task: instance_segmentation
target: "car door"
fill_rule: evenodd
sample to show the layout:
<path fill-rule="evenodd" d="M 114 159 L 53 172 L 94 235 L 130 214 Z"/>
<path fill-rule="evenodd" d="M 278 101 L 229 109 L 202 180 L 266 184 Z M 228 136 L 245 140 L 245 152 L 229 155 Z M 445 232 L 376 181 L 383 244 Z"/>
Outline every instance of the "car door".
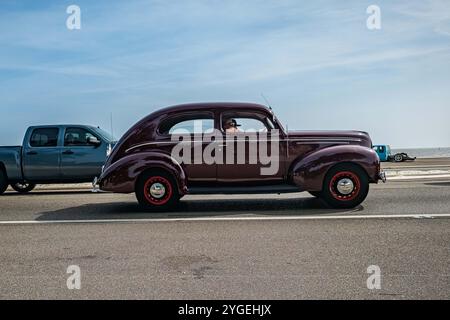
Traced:
<path fill-rule="evenodd" d="M 210 112 L 190 112 L 183 114 L 178 114 L 167 118 L 162 121 L 158 129 L 158 141 L 154 141 L 155 148 L 159 149 L 168 154 L 171 154 L 181 165 L 185 171 L 189 186 L 206 186 L 215 184 L 216 178 L 216 171 L 217 165 L 214 163 L 205 163 L 203 156 L 204 151 L 209 142 L 203 140 L 204 135 L 210 133 L 214 128 L 214 113 Z"/>
<path fill-rule="evenodd" d="M 99 176 L 101 172 L 101 168 L 105 162 L 106 156 L 106 143 L 103 142 L 98 146 L 90 144 L 88 141 L 89 137 L 94 137 L 101 141 L 100 137 L 96 136 L 93 132 L 82 127 L 78 127 L 74 126 L 65 128 L 63 145 L 61 149 L 61 176 L 63 180 L 80 181 L 91 181 L 95 176 Z"/>
<path fill-rule="evenodd" d="M 29 139 L 25 142 L 23 153 L 23 170 L 25 179 L 31 181 L 54 181 L 60 179 L 60 167 L 61 155 L 60 146 L 58 145 L 60 130 L 58 127 L 44 127 L 32 129 Z"/>
<path fill-rule="evenodd" d="M 269 124 L 265 115 L 261 114 L 242 112 L 225 112 L 220 116 L 221 129 L 223 136 L 223 145 L 224 163 L 217 166 L 217 181 L 219 185 L 257 185 L 262 183 L 273 184 L 281 183 L 283 180 L 284 167 L 280 145 L 279 137 L 274 134 L 274 127 Z M 226 122 L 233 122 L 238 126 L 231 130 L 225 127 Z"/>

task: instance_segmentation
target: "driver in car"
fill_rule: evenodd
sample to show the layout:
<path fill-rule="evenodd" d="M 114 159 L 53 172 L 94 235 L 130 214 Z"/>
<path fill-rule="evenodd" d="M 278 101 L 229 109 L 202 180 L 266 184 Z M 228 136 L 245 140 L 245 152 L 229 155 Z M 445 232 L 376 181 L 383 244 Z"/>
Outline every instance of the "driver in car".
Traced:
<path fill-rule="evenodd" d="M 240 126 L 235 119 L 231 118 L 225 120 L 224 124 L 223 128 L 224 127 L 226 133 L 235 133 L 240 132 L 240 131 L 238 127 Z"/>

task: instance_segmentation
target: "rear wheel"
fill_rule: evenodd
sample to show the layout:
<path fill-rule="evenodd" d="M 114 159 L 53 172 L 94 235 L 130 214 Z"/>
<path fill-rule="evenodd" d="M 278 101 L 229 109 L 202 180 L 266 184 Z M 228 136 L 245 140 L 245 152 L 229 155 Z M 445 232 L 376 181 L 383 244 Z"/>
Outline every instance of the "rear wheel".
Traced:
<path fill-rule="evenodd" d="M 17 182 L 19 183 L 11 184 L 11 187 L 16 191 L 20 193 L 27 193 L 33 190 L 36 186 L 35 184 L 26 182 Z"/>
<path fill-rule="evenodd" d="M 404 158 L 405 157 L 401 154 L 396 154 L 394 157 L 394 161 L 397 162 L 403 162 Z"/>
<path fill-rule="evenodd" d="M 4 171 L 0 168 L 0 195 L 4 193 L 6 190 L 8 186 L 7 176 L 6 175 Z"/>
<path fill-rule="evenodd" d="M 137 183 L 135 192 L 137 200 L 143 209 L 150 211 L 165 211 L 174 208 L 178 202 L 180 197 L 178 191 L 176 183 L 171 175 L 163 171 L 149 171 L 142 174 Z"/>
<path fill-rule="evenodd" d="M 367 196 L 369 189 L 369 181 L 366 172 L 358 166 L 350 164 L 343 164 L 333 167 L 327 174 L 324 182 L 323 193 L 323 198 L 328 204 L 334 208 L 354 208 L 364 201 Z"/>

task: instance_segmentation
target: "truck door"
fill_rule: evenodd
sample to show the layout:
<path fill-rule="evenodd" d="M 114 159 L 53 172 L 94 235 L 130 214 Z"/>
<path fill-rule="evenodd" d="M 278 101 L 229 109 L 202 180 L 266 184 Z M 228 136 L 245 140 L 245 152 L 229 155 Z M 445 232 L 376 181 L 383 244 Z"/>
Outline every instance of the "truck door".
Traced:
<path fill-rule="evenodd" d="M 80 181 L 91 181 L 95 176 L 99 176 L 101 172 L 101 168 L 106 159 L 106 151 L 107 145 L 104 141 L 99 145 L 93 145 L 89 143 L 89 138 L 94 137 L 101 141 L 100 137 L 96 136 L 93 132 L 81 127 L 66 127 L 64 134 L 64 144 L 61 150 L 61 176 L 63 180 Z"/>
<path fill-rule="evenodd" d="M 382 161 L 387 161 L 388 159 L 387 149 L 386 146 L 377 146 L 378 150 L 377 152 L 379 156 L 381 162 Z"/>
<path fill-rule="evenodd" d="M 58 147 L 59 129 L 58 127 L 47 127 L 43 128 L 34 128 L 29 136 L 28 141 L 24 141 L 23 152 L 23 161 L 22 161 L 24 176 L 25 179 L 31 181 L 43 181 L 41 182 L 60 179 L 60 148 Z"/>

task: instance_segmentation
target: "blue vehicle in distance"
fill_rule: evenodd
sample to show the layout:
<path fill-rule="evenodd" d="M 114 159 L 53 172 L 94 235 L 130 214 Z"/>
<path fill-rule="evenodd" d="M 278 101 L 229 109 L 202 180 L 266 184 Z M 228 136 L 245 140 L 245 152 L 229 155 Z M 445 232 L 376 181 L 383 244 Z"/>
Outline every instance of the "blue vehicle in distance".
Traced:
<path fill-rule="evenodd" d="M 4 193 L 9 185 L 18 192 L 25 193 L 33 190 L 36 184 L 63 183 L 73 183 L 90 182 L 97 176 L 101 175 L 101 170 L 115 142 L 111 135 L 98 127 L 83 125 L 50 125 L 46 126 L 34 126 L 28 128 L 24 137 L 22 146 L 16 146 L 0 147 L 0 195 Z"/>
<path fill-rule="evenodd" d="M 394 162 L 413 161 L 417 159 L 415 157 L 413 158 L 409 156 L 405 153 L 398 153 L 394 155 L 393 155 L 391 151 L 391 147 L 388 145 L 375 145 L 374 144 L 373 149 L 378 155 L 378 156 L 382 162 L 389 162 L 387 161 Z"/>

